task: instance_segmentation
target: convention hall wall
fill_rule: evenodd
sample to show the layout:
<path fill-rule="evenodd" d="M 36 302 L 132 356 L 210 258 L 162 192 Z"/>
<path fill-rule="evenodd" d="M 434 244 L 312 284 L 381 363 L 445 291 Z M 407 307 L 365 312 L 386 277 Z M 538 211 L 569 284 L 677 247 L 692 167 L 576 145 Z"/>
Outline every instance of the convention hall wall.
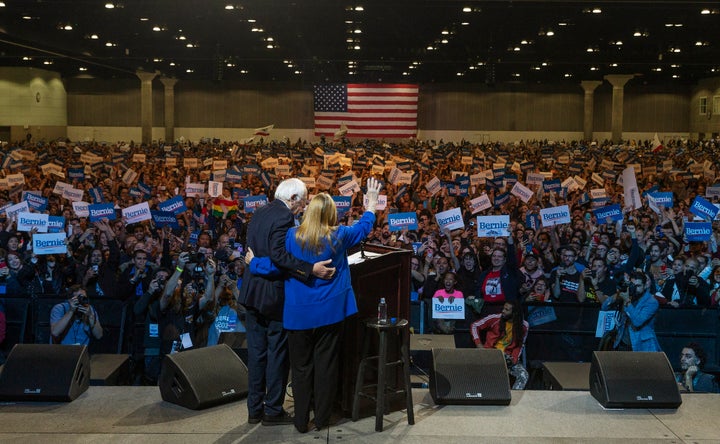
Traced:
<path fill-rule="evenodd" d="M 578 82 L 559 85 L 500 84 L 493 86 L 478 84 L 421 84 L 418 116 L 419 138 L 475 141 L 496 140 L 511 141 L 531 138 L 580 139 L 583 135 L 584 92 Z M 251 136 L 253 128 L 274 124 L 272 138 L 281 138 L 317 140 L 313 135 L 312 85 L 301 83 L 196 82 L 180 80 L 174 86 L 174 138 L 197 140 L 202 137 L 215 137 L 225 140 L 239 140 Z M 135 79 L 111 80 L 74 78 L 62 80 L 66 112 L 52 110 L 57 122 L 66 121 L 66 135 L 72 140 L 89 140 L 108 141 L 141 139 L 140 104 L 140 81 Z M 717 84 L 711 82 L 703 87 L 646 85 L 637 77 L 625 85 L 623 135 L 625 139 L 650 138 L 656 132 L 662 137 L 686 137 L 703 132 L 716 118 L 702 120 L 693 115 L 698 89 L 717 91 Z M 30 83 L 17 77 L 9 80 L 2 78 L 4 88 L 28 90 L 28 94 L 15 94 L 8 97 L 24 97 L 15 101 L 3 97 L 1 107 L 6 110 L 16 108 L 22 111 L 13 115 L 31 116 L 23 121 L 0 122 L 13 128 L 12 138 L 21 138 L 27 131 L 41 137 L 57 136 L 63 127 L 33 120 L 38 104 L 27 113 L 31 88 Z M 606 81 L 594 91 L 593 122 L 594 138 L 602 140 L 611 136 L 612 87 Z M 164 139 L 164 86 L 157 78 L 153 83 L 153 139 Z"/>

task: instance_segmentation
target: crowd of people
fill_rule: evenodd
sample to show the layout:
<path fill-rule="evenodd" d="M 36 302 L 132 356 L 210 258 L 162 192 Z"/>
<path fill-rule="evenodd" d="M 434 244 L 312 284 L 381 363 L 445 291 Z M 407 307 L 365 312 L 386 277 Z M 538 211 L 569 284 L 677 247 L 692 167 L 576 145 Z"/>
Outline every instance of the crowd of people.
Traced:
<path fill-rule="evenodd" d="M 720 255 L 717 250 L 720 223 L 694 210 L 697 198 L 718 203 L 720 188 L 715 186 L 720 141 L 665 141 L 665 147 L 651 141 L 606 142 L 522 141 L 511 143 L 417 141 L 395 144 L 373 141 L 287 141 L 236 143 L 205 140 L 193 144 L 75 143 L 68 141 L 10 144 L 2 147 L 0 189 L 0 287 L 3 298 L 67 297 L 51 315 L 51 339 L 57 343 L 87 343 L 102 337 L 104 313 L 95 311 L 92 303 L 103 298 L 123 300 L 129 308 L 124 349 L 133 355 L 138 382 L 155 383 L 164 354 L 217 343 L 220 333 L 263 328 L 283 328 L 263 322 L 282 319 L 283 305 L 267 308 L 251 298 L 271 292 L 273 277 L 251 274 L 244 257 L 250 245 L 256 259 L 266 258 L 297 280 L 327 279 L 332 268 L 287 255 L 291 250 L 255 230 L 260 241 L 251 239 L 253 223 L 271 231 L 274 217 L 263 215 L 284 179 L 298 178 L 308 192 L 301 202 L 288 201 L 294 210 L 282 216 L 287 230 L 310 196 L 327 194 L 336 205 L 338 227 L 365 223 L 367 181 L 375 177 L 383 186 L 366 242 L 413 250 L 410 298 L 429 301 L 436 297 L 462 300 L 466 310 L 465 322 L 477 345 L 503 348 L 514 366 L 524 342 L 522 306 L 555 303 L 595 304 L 618 312 L 616 334 L 609 342 L 614 349 L 660 350 L 651 327 L 657 309 L 691 306 L 717 307 L 720 297 Z M 493 345 L 479 336 L 486 304 L 511 302 L 506 321 L 512 324 Z M 47 231 L 65 234 L 65 248 L 47 255 L 32 241 L 46 230 L 24 225 L 17 217 L 26 213 L 49 214 Z M 509 224 L 492 235 L 483 234 L 477 216 L 508 215 Z M 567 205 L 568 222 L 545 223 L 542 211 Z M 427 324 L 436 333 L 454 333 L 456 322 L 432 318 L 428 310 Z M 262 412 L 257 403 L 250 412 L 252 421 L 285 414 L 276 406 Z M 153 215 L 141 221 L 125 209 L 146 205 Z M 628 197 L 626 169 L 631 166 L 638 199 Z M 711 225 L 700 240 L 688 227 L 699 220 Z M 110 203 L 113 211 L 93 219 L 87 209 Z M 442 215 L 457 209 L 462 219 L 449 227 Z M 597 217 L 613 204 L 620 206 L 620 215 Z M 393 224 L 394 216 L 413 214 L 401 227 Z M 264 340 L 256 343 L 258 349 L 270 347 Z"/>

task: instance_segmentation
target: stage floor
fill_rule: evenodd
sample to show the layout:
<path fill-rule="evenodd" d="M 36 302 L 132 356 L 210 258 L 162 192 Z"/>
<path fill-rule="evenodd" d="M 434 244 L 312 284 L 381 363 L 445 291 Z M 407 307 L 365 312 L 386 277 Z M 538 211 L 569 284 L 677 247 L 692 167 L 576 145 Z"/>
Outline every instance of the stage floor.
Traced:
<path fill-rule="evenodd" d="M 268 427 L 247 424 L 247 410 L 244 400 L 200 411 L 193 411 L 162 401 L 157 387 L 92 387 L 72 403 L 0 403 L 0 442 L 106 443 L 123 442 L 166 443 L 306 443 L 333 442 L 441 444 L 456 443 L 690 443 L 707 444 L 720 442 L 716 416 L 720 411 L 720 394 L 683 394 L 683 403 L 678 410 L 645 409 L 605 410 L 585 391 L 513 391 L 511 406 L 435 406 L 427 389 L 413 389 L 416 425 L 410 426 L 403 412 L 393 412 L 385 417 L 383 432 L 374 432 L 374 418 L 366 418 L 356 422 L 346 419 L 321 432 L 297 433 L 292 425 Z M 292 411 L 292 403 L 288 402 L 288 410 Z"/>

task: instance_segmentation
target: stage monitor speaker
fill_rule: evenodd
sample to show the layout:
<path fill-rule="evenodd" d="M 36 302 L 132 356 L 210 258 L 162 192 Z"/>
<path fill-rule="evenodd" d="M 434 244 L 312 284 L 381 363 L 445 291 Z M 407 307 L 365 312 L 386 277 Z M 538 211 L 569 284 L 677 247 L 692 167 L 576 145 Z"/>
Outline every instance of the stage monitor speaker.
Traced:
<path fill-rule="evenodd" d="M 604 408 L 676 408 L 681 405 L 682 401 L 672 368 L 665 354 L 660 352 L 594 351 L 592 359 L 589 376 L 590 393 Z"/>
<path fill-rule="evenodd" d="M 245 397 L 248 392 L 248 375 L 247 367 L 229 346 L 223 344 L 166 355 L 163 361 L 159 383 L 162 399 L 169 402 L 194 410 L 202 409 L 239 400 Z"/>
<path fill-rule="evenodd" d="M 8 357 L 0 377 L 0 401 L 20 401 L 67 402 L 72 401 L 86 391 L 89 385 L 90 377 L 90 358 L 86 346 L 74 345 L 32 344 L 17 344 L 13 348 Z"/>
<path fill-rule="evenodd" d="M 508 372 L 502 351 L 495 349 L 432 349 L 433 362 L 430 371 L 429 386 L 431 395 L 435 403 L 439 405 L 461 404 L 466 405 L 510 405 L 511 395 Z"/>

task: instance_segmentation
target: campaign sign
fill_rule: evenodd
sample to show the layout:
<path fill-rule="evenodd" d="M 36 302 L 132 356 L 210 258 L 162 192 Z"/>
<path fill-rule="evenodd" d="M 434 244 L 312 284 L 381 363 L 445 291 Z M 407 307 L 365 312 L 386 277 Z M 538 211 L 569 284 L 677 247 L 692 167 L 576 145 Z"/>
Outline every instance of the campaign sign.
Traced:
<path fill-rule="evenodd" d="M 352 196 L 353 193 L 361 191 L 359 184 L 355 180 L 351 180 L 338 188 L 339 193 L 343 196 Z"/>
<path fill-rule="evenodd" d="M 331 196 L 334 202 L 336 207 L 338 219 L 342 218 L 349 211 L 351 207 L 351 196 Z"/>
<path fill-rule="evenodd" d="M 44 197 L 36 195 L 28 192 L 25 196 L 25 200 L 28 204 L 29 207 L 39 212 L 43 212 L 46 210 L 48 203 L 48 199 Z"/>
<path fill-rule="evenodd" d="M 152 218 L 149 207 L 148 202 L 144 202 L 122 209 L 122 215 L 125 220 L 126 224 L 130 224 L 140 222 L 145 220 L 149 220 Z"/>
<path fill-rule="evenodd" d="M 498 207 L 506 203 L 510 200 L 510 195 L 507 191 L 495 197 L 494 204 L 495 207 Z"/>
<path fill-rule="evenodd" d="M 226 170 L 225 181 L 237 183 L 242 181 L 242 175 L 239 171 L 233 170 Z"/>
<path fill-rule="evenodd" d="M 510 227 L 509 215 L 496 215 L 492 216 L 477 216 L 477 237 L 504 237 L 509 236 L 509 225 Z"/>
<path fill-rule="evenodd" d="M 447 228 L 451 230 L 456 229 L 464 229 L 464 223 L 461 212 L 460 208 L 456 207 L 436 214 L 435 217 L 440 230 L 442 231 Z"/>
<path fill-rule="evenodd" d="M 464 298 L 455 298 L 451 303 L 449 298 L 444 298 L 441 303 L 440 298 L 432 297 L 432 319 L 465 319 L 465 303 Z"/>
<path fill-rule="evenodd" d="M 425 184 L 426 189 L 427 189 L 430 196 L 432 196 L 436 194 L 441 188 L 441 182 L 437 177 L 433 177 L 432 179 Z"/>
<path fill-rule="evenodd" d="M 90 222 L 97 222 L 105 218 L 109 220 L 116 220 L 116 215 L 113 203 L 99 203 L 97 204 L 92 204 L 88 206 L 89 218 Z"/>
<path fill-rule="evenodd" d="M 516 182 L 511 191 L 511 193 L 521 199 L 525 204 L 532 198 L 533 194 L 532 190 L 531 190 L 519 182 Z"/>
<path fill-rule="evenodd" d="M 688 241 L 691 242 L 706 241 L 710 240 L 712 233 L 712 222 L 686 222 L 684 225 L 685 233 L 684 233 Z"/>
<path fill-rule="evenodd" d="M 28 232 L 36 228 L 38 233 L 46 233 L 48 230 L 48 214 L 42 213 L 18 212 L 17 215 L 17 230 L 20 231 Z"/>
<path fill-rule="evenodd" d="M 544 175 L 540 173 L 527 173 L 526 176 L 526 183 L 530 185 L 542 185 L 545 179 Z"/>
<path fill-rule="evenodd" d="M 187 183 L 185 186 L 185 190 L 186 196 L 191 197 L 203 197 L 205 193 L 205 185 L 202 183 Z"/>
<path fill-rule="evenodd" d="M 19 203 L 5 208 L 5 212 L 7 219 L 11 218 L 21 212 L 29 212 L 29 205 L 27 201 L 23 201 Z"/>
<path fill-rule="evenodd" d="M 33 252 L 37 255 L 59 254 L 63 254 L 67 253 L 66 238 L 66 233 L 61 232 L 59 233 L 37 233 L 33 235 L 32 240 Z"/>
<path fill-rule="evenodd" d="M 222 195 L 223 187 L 223 182 L 211 181 L 209 181 L 208 186 L 208 193 L 210 197 L 217 197 L 221 195 Z"/>
<path fill-rule="evenodd" d="M 72 187 L 63 189 L 62 197 L 70 201 L 75 202 L 82 200 L 84 194 L 84 190 L 80 189 L 76 189 Z"/>
<path fill-rule="evenodd" d="M 491 207 L 492 205 L 490 201 L 489 196 L 485 193 L 480 196 L 471 200 L 470 203 L 470 210 L 472 214 L 476 214 L 476 213 L 487 209 Z"/>
<path fill-rule="evenodd" d="M 89 203 L 82 201 L 78 201 L 80 202 L 72 202 L 73 210 L 76 216 L 79 217 L 88 217 L 89 215 Z"/>
<path fill-rule="evenodd" d="M 623 215 L 622 210 L 619 204 L 615 204 L 598 208 L 593 210 L 595 216 L 598 224 L 603 224 L 608 223 L 608 221 L 616 222 L 622 220 L 624 216 Z"/>
<path fill-rule="evenodd" d="M 384 210 L 387 206 L 387 195 L 383 195 L 382 194 L 378 195 L 378 202 L 377 200 L 376 210 L 380 211 Z M 366 208 L 368 204 L 368 199 L 366 193 L 363 197 L 363 204 Z"/>
<path fill-rule="evenodd" d="M 406 212 L 404 213 L 388 214 L 387 217 L 390 231 L 400 231 L 407 228 L 409 230 L 416 230 L 418 227 L 417 222 L 418 224 L 417 216 L 415 212 Z"/>
<path fill-rule="evenodd" d="M 547 180 L 543 181 L 542 186 L 543 184 L 543 191 L 547 193 L 552 191 L 559 192 L 562 185 L 561 186 L 561 181 L 558 179 L 554 179 L 552 180 Z"/>
<path fill-rule="evenodd" d="M 653 192 L 648 194 L 654 199 L 654 203 L 658 206 L 662 206 L 668 208 L 672 208 L 674 205 L 673 196 L 672 192 Z"/>
<path fill-rule="evenodd" d="M 103 191 L 101 187 L 96 187 L 94 188 L 90 188 L 88 191 L 89 194 L 93 203 L 99 203 L 103 202 Z"/>
<path fill-rule="evenodd" d="M 540 228 L 540 219 L 539 215 L 535 214 L 527 214 L 526 217 L 526 227 L 531 228 L 536 231 Z"/>
<path fill-rule="evenodd" d="M 707 187 L 706 190 L 705 196 L 709 198 L 718 197 L 720 197 L 720 187 L 718 186 L 710 186 L 712 187 Z"/>
<path fill-rule="evenodd" d="M 160 228 L 168 226 L 174 229 L 180 228 L 176 216 L 171 212 L 163 211 L 151 210 L 151 215 L 154 222 L 155 226 Z"/>
<path fill-rule="evenodd" d="M 622 174 L 624 193 L 624 207 L 631 207 L 634 209 L 642 208 L 642 204 L 639 193 L 634 168 L 631 166 L 623 170 Z"/>
<path fill-rule="evenodd" d="M 253 213 L 256 209 L 265 205 L 269 202 L 266 195 L 258 195 L 256 196 L 249 196 L 244 198 L 243 201 L 244 205 L 244 209 L 246 213 Z"/>
<path fill-rule="evenodd" d="M 171 212 L 176 215 L 187 211 L 187 208 L 182 197 L 183 196 L 174 196 L 174 197 L 160 203 L 157 207 L 162 211 L 167 212 Z"/>
<path fill-rule="evenodd" d="M 48 232 L 53 233 L 58 233 L 64 231 L 65 225 L 65 218 L 62 216 L 54 216 L 50 215 L 48 219 Z"/>
<path fill-rule="evenodd" d="M 543 227 L 547 227 L 557 225 L 570 223 L 571 221 L 570 213 L 568 205 L 563 205 L 554 207 L 546 208 L 540 210 L 540 217 Z"/>
<path fill-rule="evenodd" d="M 714 220 L 718 213 L 718 208 L 714 206 L 711 202 L 704 198 L 700 196 L 696 196 L 691 205 L 689 209 L 692 213 L 702 218 L 708 220 Z"/>

